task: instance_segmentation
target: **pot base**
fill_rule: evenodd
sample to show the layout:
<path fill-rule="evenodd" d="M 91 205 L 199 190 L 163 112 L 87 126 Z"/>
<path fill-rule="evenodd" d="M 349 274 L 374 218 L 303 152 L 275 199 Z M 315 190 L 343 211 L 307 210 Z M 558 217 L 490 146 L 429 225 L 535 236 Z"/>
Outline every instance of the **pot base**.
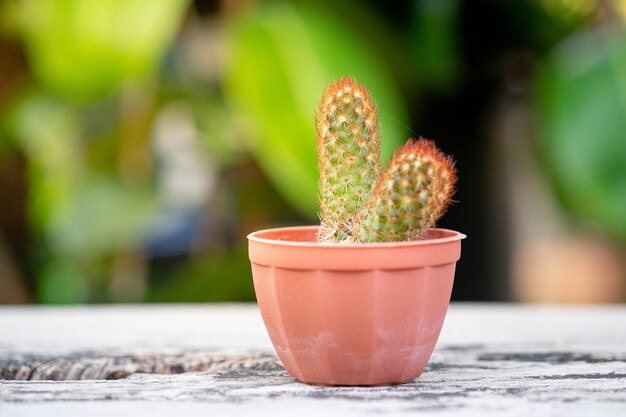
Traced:
<path fill-rule="evenodd" d="M 417 376 L 417 377 L 397 382 L 385 382 L 372 384 L 362 383 L 358 383 L 352 384 L 348 383 L 344 384 L 339 383 L 319 382 L 303 380 L 294 377 L 298 382 L 303 383 L 309 385 L 325 387 L 381 387 L 396 386 L 405 384 L 413 381 L 418 378 L 421 374 Z"/>

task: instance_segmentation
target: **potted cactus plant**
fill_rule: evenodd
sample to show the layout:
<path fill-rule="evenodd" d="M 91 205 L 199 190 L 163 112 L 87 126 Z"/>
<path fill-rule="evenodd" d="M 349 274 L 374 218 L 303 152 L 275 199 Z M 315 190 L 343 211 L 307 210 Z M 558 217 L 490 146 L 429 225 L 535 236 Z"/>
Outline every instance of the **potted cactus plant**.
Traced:
<path fill-rule="evenodd" d="M 387 385 L 411 381 L 422 373 L 437 341 L 449 304 L 456 262 L 460 256 L 460 241 L 466 236 L 454 231 L 434 228 L 435 223 L 445 211 L 454 192 L 456 173 L 452 160 L 437 149 L 433 141 L 411 139 L 397 150 L 386 168 L 380 168 L 380 144 L 376 106 L 367 90 L 351 78 L 341 78 L 328 86 L 322 97 L 316 117 L 318 163 L 320 172 L 319 191 L 321 225 L 262 230 L 249 235 L 249 251 L 256 295 L 262 316 L 271 340 L 287 372 L 302 382 L 325 385 Z"/>

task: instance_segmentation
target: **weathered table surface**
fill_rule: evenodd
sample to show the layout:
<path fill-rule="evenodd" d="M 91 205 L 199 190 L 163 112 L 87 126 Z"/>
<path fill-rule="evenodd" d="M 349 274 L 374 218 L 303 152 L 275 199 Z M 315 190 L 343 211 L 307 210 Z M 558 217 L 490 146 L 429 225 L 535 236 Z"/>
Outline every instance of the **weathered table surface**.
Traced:
<path fill-rule="evenodd" d="M 390 387 L 318 387 L 301 384 L 287 375 L 277 360 L 265 331 L 256 305 L 223 304 L 213 305 L 50 307 L 0 307 L 0 395 L 0 416 L 189 416 L 246 415 L 263 416 L 353 415 L 518 416 L 626 416 L 626 306 L 576 307 L 470 304 L 452 304 L 438 345 L 423 376 L 408 384 Z M 93 378 L 89 380 L 50 381 L 45 379 Z"/>

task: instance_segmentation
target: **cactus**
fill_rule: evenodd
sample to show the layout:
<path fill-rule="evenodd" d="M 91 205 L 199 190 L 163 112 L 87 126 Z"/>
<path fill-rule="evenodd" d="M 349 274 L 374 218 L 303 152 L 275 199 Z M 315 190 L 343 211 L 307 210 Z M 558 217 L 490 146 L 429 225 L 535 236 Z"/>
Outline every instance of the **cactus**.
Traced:
<path fill-rule="evenodd" d="M 404 241 L 419 239 L 427 228 L 433 227 L 446 210 L 453 192 L 456 178 L 453 162 L 436 148 L 434 142 L 424 139 L 415 140 L 411 139 L 394 153 L 389 166 L 382 174 L 373 193 L 367 202 L 365 211 L 354 233 L 360 242 Z"/>
<path fill-rule="evenodd" d="M 380 141 L 378 135 L 378 118 L 375 106 L 367 90 L 350 78 L 341 78 L 329 86 L 323 96 L 316 117 L 318 162 L 320 174 L 319 185 L 320 214 L 322 226 L 319 239 L 325 241 L 343 241 L 351 239 L 353 227 L 357 220 L 358 214 L 371 192 L 379 173 Z"/>
<path fill-rule="evenodd" d="M 341 78 L 329 86 L 323 96 L 316 116 L 318 161 L 320 172 L 320 212 L 321 224 L 318 240 L 322 242 L 369 242 L 413 240 L 421 238 L 427 228 L 434 227 L 436 222 L 444 213 L 450 203 L 456 180 L 456 173 L 453 161 L 438 150 L 433 141 L 425 139 L 411 139 L 395 152 L 387 168 L 379 174 L 380 145 L 376 107 L 366 89 L 350 78 Z"/>

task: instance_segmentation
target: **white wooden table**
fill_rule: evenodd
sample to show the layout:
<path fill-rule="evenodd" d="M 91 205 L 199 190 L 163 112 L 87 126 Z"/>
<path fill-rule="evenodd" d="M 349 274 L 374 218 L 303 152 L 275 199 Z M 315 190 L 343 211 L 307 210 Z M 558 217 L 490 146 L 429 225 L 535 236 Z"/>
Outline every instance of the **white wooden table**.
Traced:
<path fill-rule="evenodd" d="M 412 383 L 391 387 L 318 387 L 301 384 L 288 376 L 278 362 L 265 331 L 256 305 L 223 304 L 209 305 L 61 307 L 0 307 L 0 377 L 0 416 L 239 416 L 380 415 L 489 416 L 626 416 L 626 306 L 576 307 L 464 304 L 451 305 L 438 346 L 424 374 Z M 31 378 L 65 377 L 97 379 L 64 381 L 9 380 L 5 378 Z M 144 372 L 177 372 L 173 375 Z"/>

